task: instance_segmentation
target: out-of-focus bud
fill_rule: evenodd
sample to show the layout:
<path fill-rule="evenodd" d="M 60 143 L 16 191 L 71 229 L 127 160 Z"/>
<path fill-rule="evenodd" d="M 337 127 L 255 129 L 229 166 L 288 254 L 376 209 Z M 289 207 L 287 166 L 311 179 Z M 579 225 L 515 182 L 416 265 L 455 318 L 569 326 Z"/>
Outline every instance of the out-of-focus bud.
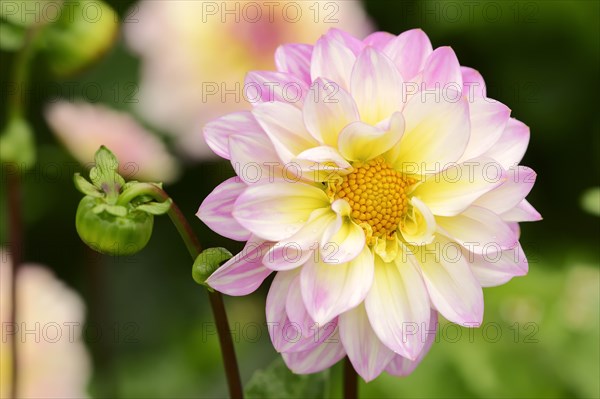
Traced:
<path fill-rule="evenodd" d="M 216 271 L 220 267 L 222 263 L 228 260 L 233 256 L 227 249 L 219 247 L 214 248 L 210 248 L 203 251 L 196 259 L 192 268 L 192 276 L 195 282 L 201 285 L 207 285 L 206 281 L 210 275 Z"/>
<path fill-rule="evenodd" d="M 105 254 L 118 256 L 131 255 L 141 251 L 147 244 L 152 234 L 154 215 L 159 215 L 167 213 L 171 206 L 172 201 L 156 202 L 147 190 L 159 188 L 160 184 L 132 182 L 126 183 L 117 171 L 119 166 L 117 159 L 106 147 L 102 146 L 97 152 L 95 157 L 96 163 L 90 172 L 91 183 L 77 173 L 73 181 L 78 190 L 87 195 L 80 201 L 76 216 L 76 228 L 80 237 L 88 246 L 97 251 Z"/>
<path fill-rule="evenodd" d="M 26 120 L 20 117 L 12 117 L 8 124 L 0 136 L 0 160 L 4 163 L 15 163 L 20 169 L 25 170 L 29 169 L 35 162 L 36 157 L 33 133 L 30 126 Z"/>
<path fill-rule="evenodd" d="M 0 17 L 13 25 L 23 27 L 29 27 L 35 25 L 44 24 L 58 19 L 62 12 L 63 5 L 67 0 L 42 0 L 38 1 L 26 0 L 12 0 L 3 2 L 0 8 Z"/>
<path fill-rule="evenodd" d="M 582 208 L 587 212 L 591 214 L 596 216 L 600 216 L 600 187 L 594 187 L 586 190 L 581 196 L 580 201 Z"/>
<path fill-rule="evenodd" d="M 59 16 L 56 21 L 46 25 L 43 36 L 45 40 L 44 49 L 50 68 L 59 76 L 69 75 L 78 71 L 100 58 L 110 47 L 115 40 L 118 29 L 118 17 L 114 10 L 104 2 L 97 0 L 79 0 L 75 1 L 65 0 L 62 5 Z"/>
<path fill-rule="evenodd" d="M 94 154 L 100 146 L 104 145 L 111 149 L 121 162 L 119 172 L 124 176 L 131 179 L 151 181 L 161 181 L 167 184 L 176 181 L 180 174 L 180 167 L 178 162 L 169 152 L 165 144 L 157 137 L 143 127 L 130 115 L 124 112 L 111 109 L 103 105 L 80 102 L 72 103 L 65 101 L 60 101 L 48 105 L 45 114 L 46 120 L 54 133 L 76 159 L 85 166 L 94 160 Z"/>

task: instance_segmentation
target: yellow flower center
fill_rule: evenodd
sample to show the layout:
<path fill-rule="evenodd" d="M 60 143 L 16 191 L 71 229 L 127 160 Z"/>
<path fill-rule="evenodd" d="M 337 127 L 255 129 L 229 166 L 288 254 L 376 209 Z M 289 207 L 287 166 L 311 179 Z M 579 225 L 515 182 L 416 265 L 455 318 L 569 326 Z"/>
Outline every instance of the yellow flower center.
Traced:
<path fill-rule="evenodd" d="M 414 184 L 414 180 L 405 176 L 396 170 L 382 158 L 377 158 L 365 163 L 355 163 L 353 172 L 345 176 L 341 182 L 329 188 L 330 195 L 335 199 L 339 198 L 344 199 L 348 202 L 352 210 L 351 215 L 354 221 L 365 229 L 368 244 L 373 243 L 372 237 L 391 238 L 402 222 L 408 208 L 408 199 L 406 193 L 408 187 Z"/>

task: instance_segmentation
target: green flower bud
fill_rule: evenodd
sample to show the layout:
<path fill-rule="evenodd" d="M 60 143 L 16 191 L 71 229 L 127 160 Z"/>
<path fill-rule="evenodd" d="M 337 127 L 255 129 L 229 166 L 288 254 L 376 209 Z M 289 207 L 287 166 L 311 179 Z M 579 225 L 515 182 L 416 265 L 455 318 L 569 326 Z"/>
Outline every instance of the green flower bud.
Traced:
<path fill-rule="evenodd" d="M 210 248 L 203 251 L 196 259 L 192 268 L 192 276 L 195 282 L 202 285 L 206 285 L 206 281 L 210 275 L 216 271 L 224 262 L 232 258 L 232 254 L 226 249 L 219 247 L 215 248 Z"/>
<path fill-rule="evenodd" d="M 36 156 L 34 138 L 32 130 L 28 122 L 24 119 L 20 117 L 13 117 L 0 135 L 0 160 L 5 163 L 16 163 L 20 168 L 29 169 L 34 165 Z"/>
<path fill-rule="evenodd" d="M 63 4 L 59 19 L 47 25 L 44 32 L 45 44 L 44 48 L 50 68 L 58 75 L 69 75 L 79 71 L 98 59 L 111 47 L 117 36 L 118 28 L 118 17 L 114 10 L 104 2 L 97 0 L 84 0 L 72 1 L 66 0 Z"/>
<path fill-rule="evenodd" d="M 77 173 L 74 177 L 74 182 L 77 189 L 85 195 L 78 207 L 76 215 L 76 228 L 79 235 L 84 242 L 93 249 L 104 254 L 115 255 L 132 255 L 143 249 L 147 244 L 152 234 L 154 215 L 161 215 L 166 213 L 171 209 L 172 200 L 168 198 L 162 202 L 156 202 L 153 197 L 160 188 L 160 184 L 154 183 L 141 183 L 133 181 L 127 183 L 117 172 L 119 165 L 115 156 L 103 145 L 95 154 L 95 165 L 90 171 L 91 183 Z"/>
<path fill-rule="evenodd" d="M 76 215 L 76 229 L 81 239 L 93 249 L 104 254 L 122 256 L 135 254 L 146 246 L 152 234 L 153 228 L 153 215 L 146 212 L 133 209 L 129 210 L 124 206 L 114 206 L 106 205 L 102 199 L 86 196 L 80 201 Z"/>

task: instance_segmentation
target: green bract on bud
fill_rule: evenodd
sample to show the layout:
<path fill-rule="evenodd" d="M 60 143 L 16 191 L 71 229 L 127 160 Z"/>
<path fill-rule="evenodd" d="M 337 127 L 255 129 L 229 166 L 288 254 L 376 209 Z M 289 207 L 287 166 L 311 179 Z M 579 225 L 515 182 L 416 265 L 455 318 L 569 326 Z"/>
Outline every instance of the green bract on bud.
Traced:
<path fill-rule="evenodd" d="M 125 183 L 124 179 L 117 173 L 118 167 L 118 161 L 112 153 L 106 147 L 102 146 L 95 155 L 95 165 L 90 172 L 91 183 L 77 173 L 73 178 L 77 189 L 86 195 L 81 201 L 78 207 L 76 217 L 76 228 L 79 235 L 84 242 L 93 249 L 99 252 L 112 255 L 129 255 L 137 253 L 146 246 L 152 234 L 153 222 L 154 215 L 160 215 L 168 212 L 173 202 L 169 199 L 163 202 L 155 202 L 152 193 L 160 189 L 160 184 L 132 182 Z"/>
<path fill-rule="evenodd" d="M 76 226 L 78 234 L 85 243 L 93 249 L 104 254 L 115 255 L 131 255 L 137 253 L 146 246 L 152 234 L 153 224 L 153 215 L 140 211 L 127 212 L 126 207 L 106 205 L 102 199 L 86 196 L 79 203 L 76 216 Z"/>
<path fill-rule="evenodd" d="M 206 281 L 210 275 L 220 267 L 222 263 L 232 258 L 232 254 L 227 250 L 218 246 L 217 248 L 210 248 L 203 251 L 196 259 L 192 268 L 192 278 L 199 284 L 206 285 Z"/>
<path fill-rule="evenodd" d="M 58 75 L 69 75 L 82 69 L 99 58 L 111 47 L 117 36 L 118 28 L 118 16 L 110 6 L 100 0 L 80 0 L 76 1 L 64 1 L 58 19 L 46 25 L 43 37 L 45 41 L 43 45 L 51 69 Z"/>

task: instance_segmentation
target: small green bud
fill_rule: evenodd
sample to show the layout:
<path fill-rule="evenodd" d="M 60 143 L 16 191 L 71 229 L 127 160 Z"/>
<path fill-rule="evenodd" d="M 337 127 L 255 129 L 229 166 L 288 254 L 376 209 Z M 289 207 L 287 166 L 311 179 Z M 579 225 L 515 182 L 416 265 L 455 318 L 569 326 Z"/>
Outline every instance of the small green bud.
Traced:
<path fill-rule="evenodd" d="M 85 195 L 78 207 L 76 217 L 76 228 L 79 235 L 84 242 L 93 249 L 104 254 L 117 255 L 132 255 L 143 249 L 147 244 L 152 234 L 154 216 L 165 214 L 170 210 L 172 202 L 170 198 L 162 202 L 156 202 L 151 194 L 160 187 L 160 183 L 141 183 L 133 181 L 126 183 L 117 171 L 119 165 L 117 159 L 111 151 L 103 146 L 95 153 L 95 165 L 90 171 L 91 183 L 77 173 L 74 177 L 74 182 L 77 189 Z"/>
<path fill-rule="evenodd" d="M 0 160 L 4 163 L 15 163 L 25 170 L 30 168 L 35 164 L 36 156 L 34 139 L 31 127 L 27 121 L 20 117 L 14 117 L 9 120 L 7 125 L 0 135 Z"/>
<path fill-rule="evenodd" d="M 110 6 L 99 0 L 79 0 L 63 2 L 59 20 L 46 25 L 44 33 L 45 43 L 44 49 L 51 69 L 58 75 L 63 76 L 75 73 L 96 61 L 111 47 L 117 36 L 118 26 L 118 16 Z"/>
<path fill-rule="evenodd" d="M 76 229 L 81 239 L 94 250 L 105 254 L 122 256 L 135 254 L 144 248 L 150 239 L 153 229 L 153 215 L 142 211 L 135 210 L 127 211 L 126 207 L 117 206 L 113 209 L 106 205 L 101 198 L 95 198 L 91 196 L 86 196 L 80 201 L 76 215 Z"/>
<path fill-rule="evenodd" d="M 12 25 L 25 28 L 50 22 L 58 18 L 65 2 L 74 2 L 69 0 L 47 0 L 34 2 L 30 0 L 13 0 L 4 2 L 0 8 L 0 18 L 1 18 Z"/>
<path fill-rule="evenodd" d="M 210 275 L 216 271 L 220 267 L 222 263 L 232 258 L 233 255 L 226 249 L 219 247 L 214 248 L 210 248 L 203 251 L 196 259 L 192 268 L 192 276 L 195 282 L 202 285 L 207 285 L 206 281 Z"/>
<path fill-rule="evenodd" d="M 25 30 L 23 27 L 14 25 L 0 20 L 0 49 L 7 51 L 14 51 L 18 50 L 22 47 L 25 42 Z"/>

